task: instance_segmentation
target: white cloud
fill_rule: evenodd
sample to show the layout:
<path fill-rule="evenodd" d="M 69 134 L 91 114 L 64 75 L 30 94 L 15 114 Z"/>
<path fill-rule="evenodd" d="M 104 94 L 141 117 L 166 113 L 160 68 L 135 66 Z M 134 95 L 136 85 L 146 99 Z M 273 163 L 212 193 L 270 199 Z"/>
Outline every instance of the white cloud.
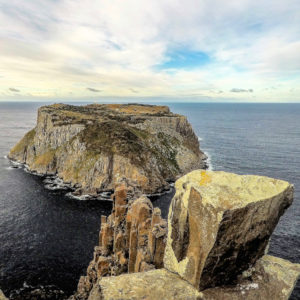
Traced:
<path fill-rule="evenodd" d="M 95 1 L 64 0 L 58 1 L 48 0 L 42 1 L 0 0 L 0 75 L 0 90 L 4 98 L 8 95 L 6 91 L 12 86 L 20 86 L 20 96 L 29 94 L 39 97 L 69 97 L 71 93 L 75 97 L 88 97 L 92 93 L 87 87 L 101 91 L 102 96 L 171 96 L 199 95 L 222 98 L 242 97 L 247 100 L 251 93 L 230 93 L 232 87 L 244 87 L 253 89 L 258 97 L 276 101 L 294 88 L 293 98 L 300 101 L 300 95 L 295 87 L 299 86 L 300 62 L 300 30 L 298 23 L 300 16 L 300 2 L 295 0 L 279 1 L 264 0 L 257 2 L 245 0 L 234 0 L 225 2 L 220 0 L 204 1 L 188 0 L 184 2 L 177 0 L 126 0 Z M 204 52 L 211 58 L 209 64 L 197 69 L 164 71 L 155 67 L 166 60 L 167 51 L 173 48 L 183 48 Z M 275 97 L 266 87 L 276 86 L 282 84 Z"/>

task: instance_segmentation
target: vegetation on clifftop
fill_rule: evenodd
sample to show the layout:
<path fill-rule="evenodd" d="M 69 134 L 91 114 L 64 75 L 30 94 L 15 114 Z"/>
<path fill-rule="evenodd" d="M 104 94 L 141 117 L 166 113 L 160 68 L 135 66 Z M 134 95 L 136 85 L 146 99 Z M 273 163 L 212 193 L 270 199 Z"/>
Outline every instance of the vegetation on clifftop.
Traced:
<path fill-rule="evenodd" d="M 125 105 L 115 104 L 102 105 L 98 104 L 79 106 L 60 104 L 56 104 L 42 107 L 38 110 L 38 123 L 35 129 L 27 133 L 21 141 L 11 150 L 10 157 L 26 163 L 30 169 L 42 174 L 56 174 L 64 180 L 81 189 L 81 192 L 92 193 L 96 191 L 110 189 L 116 180 L 121 176 L 125 176 L 134 181 L 147 193 L 160 191 L 168 187 L 168 181 L 190 170 L 204 166 L 202 153 L 199 149 L 199 143 L 190 125 L 185 117 L 171 113 L 167 106 L 161 106 L 130 104 Z"/>
<path fill-rule="evenodd" d="M 12 155 L 19 154 L 25 151 L 25 150 L 28 146 L 33 145 L 34 141 L 34 139 L 36 132 L 34 128 L 27 133 L 25 135 L 11 150 L 10 152 L 10 156 Z"/>

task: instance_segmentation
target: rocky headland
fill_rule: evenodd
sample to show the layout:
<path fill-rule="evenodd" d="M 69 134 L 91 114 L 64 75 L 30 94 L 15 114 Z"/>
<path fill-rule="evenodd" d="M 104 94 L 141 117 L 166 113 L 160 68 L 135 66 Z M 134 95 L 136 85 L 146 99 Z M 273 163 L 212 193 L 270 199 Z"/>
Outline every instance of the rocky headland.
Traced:
<path fill-rule="evenodd" d="M 12 148 L 9 154 L 9 159 L 25 164 L 29 170 L 37 174 L 54 175 L 75 189 L 75 195 L 89 194 L 93 195 L 112 190 L 116 182 L 122 177 L 132 180 L 145 194 L 158 193 L 169 188 L 169 182 L 174 181 L 181 176 L 192 170 L 206 167 L 206 156 L 199 148 L 198 138 L 185 117 L 171 112 L 167 106 L 160 106 L 129 104 L 117 104 L 76 106 L 60 104 L 41 107 L 38 111 L 37 124 L 35 128 L 28 132 L 16 146 Z"/>
<path fill-rule="evenodd" d="M 300 274 L 300 265 L 267 254 L 269 239 L 281 216 L 293 201 L 293 187 L 288 182 L 262 176 L 240 175 L 222 172 L 196 170 L 177 180 L 175 185 L 176 191 L 169 210 L 168 221 L 162 220 L 159 209 L 153 207 L 150 201 L 145 196 L 135 193 L 134 188 L 127 182 L 118 183 L 113 197 L 114 205 L 112 213 L 108 218 L 102 216 L 99 245 L 95 247 L 94 257 L 87 270 L 87 275 L 80 278 L 77 291 L 70 299 L 74 300 L 145 299 L 182 299 L 227 300 L 288 299 Z"/>

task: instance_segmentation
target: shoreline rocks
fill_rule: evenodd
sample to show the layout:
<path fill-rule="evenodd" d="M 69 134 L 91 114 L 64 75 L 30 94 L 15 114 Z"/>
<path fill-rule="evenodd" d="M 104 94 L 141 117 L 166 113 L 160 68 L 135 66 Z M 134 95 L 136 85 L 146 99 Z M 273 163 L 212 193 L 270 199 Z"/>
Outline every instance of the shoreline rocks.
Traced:
<path fill-rule="evenodd" d="M 135 182 L 145 194 L 159 193 L 169 188 L 169 181 L 173 181 L 193 169 L 206 168 L 206 156 L 199 148 L 199 141 L 186 117 L 171 113 L 168 107 L 164 106 L 140 105 L 98 105 L 76 106 L 60 104 L 55 104 L 39 108 L 36 127 L 26 134 L 19 143 L 12 148 L 8 156 L 12 160 L 27 164 L 30 171 L 38 174 L 55 175 L 76 189 L 76 194 L 89 194 L 94 195 L 111 190 L 120 177 L 125 177 Z"/>

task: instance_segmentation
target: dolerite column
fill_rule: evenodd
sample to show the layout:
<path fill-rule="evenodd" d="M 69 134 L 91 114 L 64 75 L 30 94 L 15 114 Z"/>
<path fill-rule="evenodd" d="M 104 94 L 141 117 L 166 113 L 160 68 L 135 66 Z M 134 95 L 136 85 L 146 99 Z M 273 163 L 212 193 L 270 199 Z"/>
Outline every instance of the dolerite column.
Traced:
<path fill-rule="evenodd" d="M 243 176 L 229 173 L 198 170 L 181 177 L 176 183 L 176 193 L 172 201 L 169 212 L 168 221 L 169 228 L 164 260 L 164 267 L 170 271 L 176 273 L 189 282 L 199 290 L 234 283 L 238 275 L 253 265 L 258 259 L 264 255 L 269 239 L 280 217 L 291 204 L 293 199 L 293 186 L 287 182 L 266 177 L 247 175 Z"/>

